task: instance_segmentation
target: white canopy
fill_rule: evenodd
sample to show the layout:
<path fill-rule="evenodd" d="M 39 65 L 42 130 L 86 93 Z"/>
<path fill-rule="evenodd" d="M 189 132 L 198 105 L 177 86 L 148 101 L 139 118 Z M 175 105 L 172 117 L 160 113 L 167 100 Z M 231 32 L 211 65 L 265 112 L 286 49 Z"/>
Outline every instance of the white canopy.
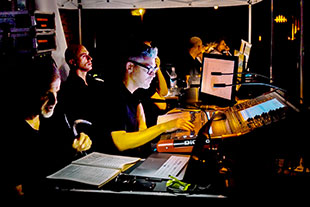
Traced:
<path fill-rule="evenodd" d="M 170 8 L 187 8 L 194 7 L 192 8 L 204 7 L 225 6 L 223 7 L 232 6 L 238 6 L 242 5 L 255 4 L 263 0 L 57 0 L 57 4 L 59 8 L 70 9 L 77 9 L 79 2 L 83 9 L 126 9 L 143 8 L 147 9 Z"/>

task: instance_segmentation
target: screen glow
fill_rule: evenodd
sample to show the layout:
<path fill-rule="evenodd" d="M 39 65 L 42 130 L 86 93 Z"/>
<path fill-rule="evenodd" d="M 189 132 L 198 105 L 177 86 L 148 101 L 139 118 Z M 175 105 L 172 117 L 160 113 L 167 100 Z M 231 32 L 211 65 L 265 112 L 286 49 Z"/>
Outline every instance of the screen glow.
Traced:
<path fill-rule="evenodd" d="M 275 99 L 272 99 L 257 105 L 251 107 L 243 110 L 239 112 L 244 120 L 246 120 L 250 118 L 254 118 L 256 116 L 262 115 L 263 113 L 267 113 L 272 110 L 274 110 L 285 107 L 281 102 L 274 98 Z"/>

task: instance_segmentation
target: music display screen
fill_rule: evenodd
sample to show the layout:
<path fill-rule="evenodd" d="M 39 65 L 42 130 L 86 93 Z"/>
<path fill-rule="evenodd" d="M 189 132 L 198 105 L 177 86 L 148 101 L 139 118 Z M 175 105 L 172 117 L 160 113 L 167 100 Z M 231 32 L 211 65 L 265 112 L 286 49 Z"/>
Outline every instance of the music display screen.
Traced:
<path fill-rule="evenodd" d="M 285 107 L 282 103 L 275 98 L 273 99 L 272 99 L 254 106 L 250 107 L 246 109 L 242 110 L 239 112 L 244 120 L 246 120 L 250 118 L 254 118 L 255 116 L 259 116 L 263 114 L 264 113 L 268 113 L 269 111 L 274 110 Z"/>

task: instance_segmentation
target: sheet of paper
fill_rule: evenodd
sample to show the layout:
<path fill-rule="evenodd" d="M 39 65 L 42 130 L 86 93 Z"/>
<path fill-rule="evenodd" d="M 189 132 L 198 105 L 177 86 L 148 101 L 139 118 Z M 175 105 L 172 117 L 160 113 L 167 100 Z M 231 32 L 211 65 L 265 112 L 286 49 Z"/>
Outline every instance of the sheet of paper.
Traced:
<path fill-rule="evenodd" d="M 176 177 L 187 163 L 189 159 L 189 157 L 175 156 L 171 156 L 155 173 L 154 175 L 159 178 L 169 178 L 169 175 Z"/>
<path fill-rule="evenodd" d="M 182 173 L 185 169 L 190 157 L 190 155 L 183 155 L 179 154 L 177 155 L 166 153 L 154 153 L 145 160 L 141 165 L 136 168 L 131 172 L 130 171 L 130 175 L 135 176 L 146 177 L 155 178 L 166 179 L 170 179 L 168 175 L 171 175 L 178 178 L 178 179 L 182 179 L 184 175 L 184 173 Z"/>
<path fill-rule="evenodd" d="M 92 185 L 94 185 L 98 186 L 103 184 L 116 176 L 119 172 L 119 170 L 107 168 L 101 168 L 89 166 L 71 164 L 51 175 L 46 178 L 55 179 L 61 179 L 75 181 Z"/>
<path fill-rule="evenodd" d="M 141 158 L 133 157 L 121 156 L 106 154 L 95 152 L 88 154 L 88 155 L 77 160 L 72 162 L 73 163 L 87 165 L 102 167 L 106 167 L 110 168 L 121 169 L 125 166 L 124 165 L 137 162 Z"/>

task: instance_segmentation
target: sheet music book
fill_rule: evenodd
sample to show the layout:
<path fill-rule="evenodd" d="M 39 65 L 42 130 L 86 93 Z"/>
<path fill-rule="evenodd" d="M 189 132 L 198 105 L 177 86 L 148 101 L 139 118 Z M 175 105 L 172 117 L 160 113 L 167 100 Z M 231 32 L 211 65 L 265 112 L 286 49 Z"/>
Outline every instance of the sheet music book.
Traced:
<path fill-rule="evenodd" d="M 96 152 L 92 152 L 92 153 L 72 162 L 72 163 L 63 168 L 51 175 L 47 176 L 48 179 L 53 179 L 68 180 L 96 186 L 99 188 L 114 178 L 119 174 L 132 166 L 140 160 L 140 158 L 134 157 L 120 156 L 101 153 Z"/>

